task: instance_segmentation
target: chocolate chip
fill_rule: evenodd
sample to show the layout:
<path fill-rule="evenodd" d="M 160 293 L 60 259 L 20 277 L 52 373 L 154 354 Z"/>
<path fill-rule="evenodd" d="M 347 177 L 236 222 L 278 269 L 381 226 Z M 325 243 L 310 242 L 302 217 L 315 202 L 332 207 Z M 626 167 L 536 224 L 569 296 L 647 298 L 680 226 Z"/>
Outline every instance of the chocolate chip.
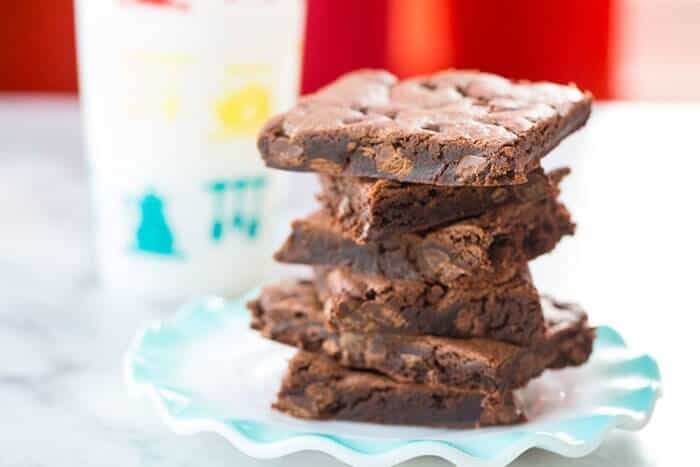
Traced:
<path fill-rule="evenodd" d="M 508 200 L 509 196 L 509 191 L 504 188 L 500 187 L 496 189 L 491 193 L 491 199 L 493 203 L 500 204 Z"/>
<path fill-rule="evenodd" d="M 365 121 L 365 117 L 350 117 L 343 119 L 342 122 L 345 125 L 350 125 L 358 123 Z"/>
<path fill-rule="evenodd" d="M 486 158 L 480 156 L 472 155 L 467 155 L 462 157 L 455 170 L 456 175 L 461 179 L 467 179 L 477 172 L 486 162 Z"/>
<path fill-rule="evenodd" d="M 432 132 L 440 132 L 440 126 L 436 124 L 432 123 L 428 123 L 430 124 L 423 125 L 422 128 L 424 130 Z"/>
<path fill-rule="evenodd" d="M 349 197 L 344 196 L 338 204 L 336 214 L 338 218 L 342 219 L 352 215 L 353 211 L 351 206 Z"/>
<path fill-rule="evenodd" d="M 428 291 L 427 297 L 428 303 L 435 303 L 441 299 L 445 294 L 445 290 L 442 286 L 438 285 L 432 285 Z"/>
<path fill-rule="evenodd" d="M 308 164 L 313 170 L 320 172 L 327 173 L 335 175 L 342 173 L 342 166 L 335 162 L 325 159 L 321 159 L 319 158 L 311 160 Z"/>
<path fill-rule="evenodd" d="M 402 176 L 411 172 L 413 168 L 413 162 L 408 158 L 402 155 L 400 151 L 390 145 L 383 145 L 380 149 L 375 158 L 375 161 L 378 169 L 383 172 L 398 176 Z"/>

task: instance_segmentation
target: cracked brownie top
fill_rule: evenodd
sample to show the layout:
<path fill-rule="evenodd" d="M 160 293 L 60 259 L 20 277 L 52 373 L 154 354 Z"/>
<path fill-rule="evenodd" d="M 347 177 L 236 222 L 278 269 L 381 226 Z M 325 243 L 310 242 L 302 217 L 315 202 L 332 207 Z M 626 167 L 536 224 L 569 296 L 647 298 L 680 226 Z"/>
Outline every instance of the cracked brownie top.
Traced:
<path fill-rule="evenodd" d="M 364 70 L 348 74 L 316 93 L 305 97 L 287 113 L 273 117 L 259 135 L 258 146 L 265 162 L 272 167 L 291 170 L 314 171 L 335 175 L 361 176 L 440 185 L 462 185 L 485 186 L 520 184 L 525 182 L 527 173 L 538 167 L 540 159 L 569 134 L 584 124 L 590 112 L 592 96 L 572 85 L 567 86 L 544 82 L 513 81 L 496 75 L 472 71 L 448 71 L 401 81 L 391 74 L 383 71 Z"/>

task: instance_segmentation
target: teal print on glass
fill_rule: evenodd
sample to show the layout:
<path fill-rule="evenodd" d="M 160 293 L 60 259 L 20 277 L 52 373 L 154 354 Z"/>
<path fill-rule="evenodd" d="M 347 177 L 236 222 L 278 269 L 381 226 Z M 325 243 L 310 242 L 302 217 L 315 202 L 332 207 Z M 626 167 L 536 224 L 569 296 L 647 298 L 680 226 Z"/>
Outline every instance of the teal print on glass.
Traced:
<path fill-rule="evenodd" d="M 212 196 L 213 210 L 213 217 L 210 230 L 211 239 L 218 242 L 222 240 L 227 232 L 237 233 L 254 240 L 259 234 L 266 180 L 264 176 L 248 176 L 225 180 L 216 180 L 207 185 L 207 189 Z"/>
<path fill-rule="evenodd" d="M 139 224 L 136 231 L 135 240 L 135 248 L 138 252 L 166 256 L 175 256 L 177 253 L 174 247 L 174 237 L 165 215 L 165 203 L 162 198 L 153 191 L 149 191 L 142 197 L 138 201 L 140 216 Z"/>
<path fill-rule="evenodd" d="M 224 229 L 224 224 L 223 220 L 225 207 L 224 206 L 226 186 L 226 182 L 212 182 L 209 187 L 211 194 L 212 192 L 214 207 L 213 220 L 211 230 L 211 238 L 215 240 L 220 240 L 223 235 Z"/>

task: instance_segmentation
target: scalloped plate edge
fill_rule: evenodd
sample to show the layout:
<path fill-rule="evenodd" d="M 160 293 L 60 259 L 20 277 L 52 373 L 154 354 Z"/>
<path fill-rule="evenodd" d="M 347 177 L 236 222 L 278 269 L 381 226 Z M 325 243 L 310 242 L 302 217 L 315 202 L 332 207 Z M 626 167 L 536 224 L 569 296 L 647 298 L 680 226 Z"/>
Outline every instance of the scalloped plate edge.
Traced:
<path fill-rule="evenodd" d="M 544 432 L 535 431 L 515 442 L 495 457 L 486 459 L 469 454 L 447 442 L 418 440 L 378 453 L 368 454 L 354 450 L 326 437 L 313 434 L 301 434 L 282 440 L 262 443 L 252 440 L 226 424 L 208 419 L 179 419 L 169 411 L 155 384 L 150 382 L 138 382 L 134 376 L 132 364 L 146 334 L 166 325 L 166 321 L 158 321 L 146 327 L 131 343 L 123 361 L 123 373 L 128 393 L 135 398 L 145 398 L 151 402 L 159 415 L 170 429 L 177 434 L 188 435 L 211 431 L 221 436 L 246 455 L 261 459 L 271 459 L 306 450 L 322 452 L 350 465 L 376 466 L 394 465 L 421 456 L 436 456 L 458 465 L 468 465 L 482 467 L 501 467 L 510 463 L 526 451 L 535 448 L 543 449 L 565 457 L 576 458 L 585 456 L 596 450 L 611 431 L 616 428 L 632 431 L 640 430 L 649 422 L 661 393 L 660 381 L 651 388 L 654 392 L 649 409 L 641 419 L 623 415 L 598 415 L 607 419 L 605 424 L 596 434 L 583 443 L 572 443 Z M 180 317 L 193 309 L 198 300 L 183 307 L 175 314 L 175 318 Z M 626 344 L 617 331 L 609 327 L 600 327 L 611 331 L 620 339 L 619 344 L 626 348 Z M 229 303 L 241 302 L 239 299 Z"/>

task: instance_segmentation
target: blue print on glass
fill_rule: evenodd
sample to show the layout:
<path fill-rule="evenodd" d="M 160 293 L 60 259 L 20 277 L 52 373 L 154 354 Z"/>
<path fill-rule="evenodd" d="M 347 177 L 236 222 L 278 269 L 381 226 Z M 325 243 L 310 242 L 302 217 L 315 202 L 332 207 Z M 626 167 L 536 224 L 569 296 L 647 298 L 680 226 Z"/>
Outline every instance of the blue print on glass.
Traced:
<path fill-rule="evenodd" d="M 165 215 L 165 203 L 161 197 L 153 191 L 149 191 L 142 197 L 138 201 L 140 216 L 139 224 L 135 234 L 135 250 L 142 253 L 154 254 L 164 256 L 173 256 L 177 255 L 174 244 L 174 237 Z"/>
<path fill-rule="evenodd" d="M 227 232 L 235 232 L 251 239 L 257 238 L 259 234 L 266 181 L 264 176 L 250 176 L 224 180 L 217 180 L 208 184 L 207 189 L 212 194 L 213 212 L 213 217 L 210 230 L 211 239 L 218 242 L 222 240 Z"/>

